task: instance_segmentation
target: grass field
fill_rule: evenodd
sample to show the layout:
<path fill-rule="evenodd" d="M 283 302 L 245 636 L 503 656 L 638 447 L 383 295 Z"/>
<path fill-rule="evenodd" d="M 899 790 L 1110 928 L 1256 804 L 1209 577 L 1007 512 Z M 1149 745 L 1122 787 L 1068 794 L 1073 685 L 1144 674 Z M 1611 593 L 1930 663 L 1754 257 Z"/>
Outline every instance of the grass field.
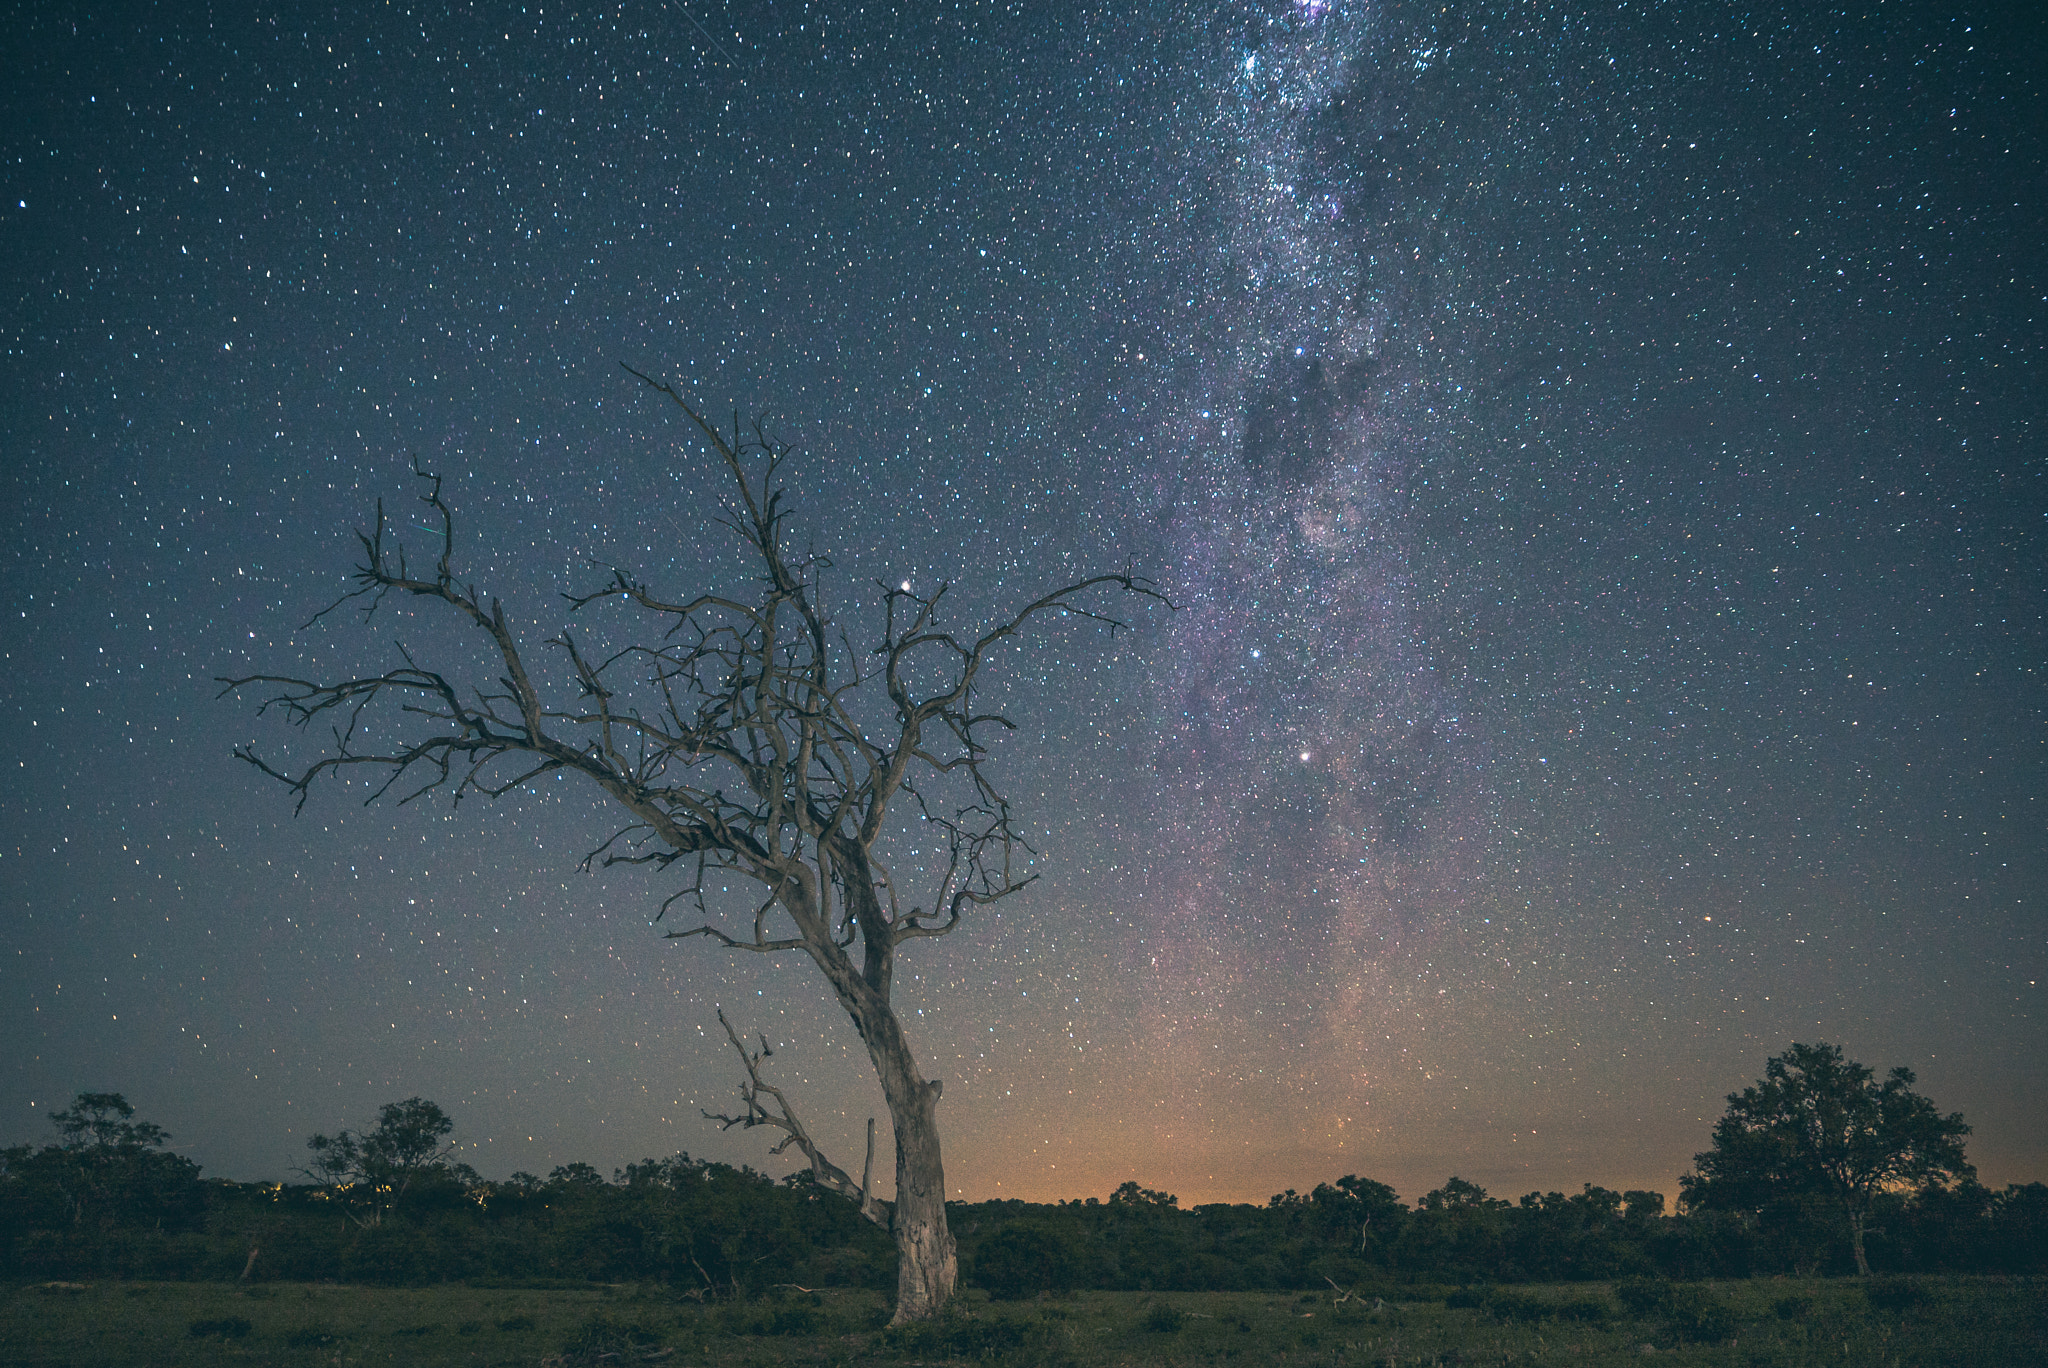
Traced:
<path fill-rule="evenodd" d="M 2028 1365 L 2048 1363 L 2048 1290 L 2033 1280 L 1927 1279 L 1922 1280 L 1584 1284 L 1480 1290 L 1389 1288 L 1338 1302 L 1334 1293 L 1084 1293 L 1036 1302 L 994 1303 L 970 1292 L 941 1323 L 887 1330 L 885 1300 L 872 1292 L 787 1290 L 771 1300 L 703 1307 L 653 1287 L 499 1289 L 452 1286 L 400 1290 L 330 1285 L 48 1284 L 0 1290 L 0 1364 L 60 1368 L 176 1368 L 180 1365 L 717 1365 L 721 1368 L 970 1362 L 1020 1364 L 1181 1366 L 1579 1364 L 1666 1362 L 1709 1365 Z"/>

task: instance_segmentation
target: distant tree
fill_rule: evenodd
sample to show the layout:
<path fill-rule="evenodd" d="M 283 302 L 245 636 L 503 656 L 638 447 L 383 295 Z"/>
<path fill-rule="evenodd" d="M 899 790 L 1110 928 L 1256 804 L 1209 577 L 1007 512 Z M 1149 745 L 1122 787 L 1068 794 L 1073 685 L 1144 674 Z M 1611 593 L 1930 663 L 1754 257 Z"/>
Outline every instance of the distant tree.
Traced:
<path fill-rule="evenodd" d="M 1146 1189 L 1133 1180 L 1124 1182 L 1113 1192 L 1108 1200 L 1108 1205 L 1115 1207 L 1150 1209 L 1178 1209 L 1178 1199 L 1176 1195 L 1162 1191 Z"/>
<path fill-rule="evenodd" d="M 1666 1200 L 1661 1192 L 1645 1190 L 1629 1190 L 1622 1193 L 1623 1213 L 1626 1220 L 1637 1222 L 1658 1218 L 1664 1215 Z"/>
<path fill-rule="evenodd" d="M 456 1149 L 445 1140 L 455 1125 L 436 1103 L 417 1097 L 382 1105 L 377 1124 L 369 1130 L 344 1130 L 333 1136 L 315 1134 L 306 1142 L 314 1157 L 303 1171 L 310 1177 L 339 1189 L 355 1209 L 354 1220 L 366 1226 L 380 1223 L 386 1211 L 398 1205 L 427 1178 L 462 1181 L 475 1177 L 466 1167 L 452 1162 Z"/>
<path fill-rule="evenodd" d="M 117 1228 L 183 1229 L 197 1223 L 204 1208 L 197 1163 L 165 1150 L 171 1136 L 155 1123 L 135 1120 L 135 1110 L 120 1093 L 79 1093 L 70 1106 L 50 1116 L 62 1140 L 37 1152 L 24 1145 L 5 1152 L 4 1178 L 11 1219 L 25 1224 L 105 1231 Z"/>
<path fill-rule="evenodd" d="M 947 1223 L 937 1108 L 943 1084 L 924 1077 L 892 998 L 897 952 L 914 940 L 950 934 L 968 914 L 1028 886 L 1026 831 L 993 779 L 989 738 L 1013 724 L 979 707 L 979 689 L 997 654 L 1038 621 L 1063 618 L 1120 627 L 1099 605 L 1105 593 L 1161 599 L 1150 583 L 1126 574 L 1093 575 L 1050 590 L 976 633 L 957 634 L 941 625 L 946 586 L 883 585 L 872 616 L 827 610 L 826 558 L 788 549 L 782 472 L 791 450 L 763 430 L 724 432 L 670 386 L 638 376 L 675 405 L 714 453 L 726 493 L 722 524 L 736 535 L 753 574 L 738 587 L 668 597 L 617 568 L 594 590 L 569 596 L 573 611 L 613 605 L 628 621 L 615 638 L 563 631 L 546 643 L 561 654 L 556 696 L 504 605 L 457 576 L 455 522 L 436 476 L 423 498 L 438 526 L 438 553 L 424 566 L 407 561 L 379 509 L 348 595 L 371 614 L 389 598 L 421 601 L 476 636 L 489 665 L 452 679 L 404 647 L 399 667 L 371 677 L 315 680 L 267 674 L 220 680 L 225 690 L 272 689 L 262 707 L 309 731 L 326 731 L 322 758 L 289 773 L 244 750 L 238 753 L 304 799 L 320 779 L 373 773 L 372 799 L 401 784 L 402 802 L 440 788 L 455 798 L 514 795 L 545 774 L 582 776 L 622 811 L 622 826 L 583 862 L 677 870 L 686 877 L 660 908 L 693 907 L 703 921 L 670 936 L 701 936 L 732 951 L 807 956 L 861 1036 L 887 1102 L 896 1144 L 894 1206 L 872 1192 L 873 1126 L 860 1179 L 828 1160 L 783 1092 L 763 1076 L 767 1045 L 754 1052 L 724 1023 L 744 1070 L 739 1115 L 707 1115 L 727 1126 L 769 1126 L 807 1158 L 816 1180 L 892 1231 L 899 1252 L 897 1321 L 929 1318 L 950 1298 L 957 1278 L 957 1246 Z M 911 905 L 899 878 L 928 877 L 930 901 Z"/>
<path fill-rule="evenodd" d="M 1482 1277 L 1501 1266 L 1507 1213 L 1512 1210 L 1512 1203 L 1490 1197 L 1484 1188 L 1456 1176 L 1418 1200 L 1415 1212 L 1404 1221 L 1395 1251 L 1396 1261 L 1418 1272 L 1425 1269 L 1462 1277 Z"/>
<path fill-rule="evenodd" d="M 1319 1183 L 1309 1197 L 1327 1230 L 1343 1230 L 1348 1244 L 1355 1230 L 1357 1251 L 1362 1254 L 1372 1252 L 1376 1244 L 1383 1247 L 1397 1236 L 1407 1213 L 1395 1190 L 1387 1184 L 1347 1174 L 1333 1184 Z"/>
<path fill-rule="evenodd" d="M 1975 1176 L 1962 1144 L 1970 1129 L 1959 1112 L 1941 1116 L 1931 1101 L 1911 1091 L 1916 1076 L 1906 1067 L 1894 1068 L 1881 1085 L 1868 1067 L 1846 1060 L 1839 1046 L 1794 1044 L 1786 1054 L 1769 1059 L 1761 1082 L 1728 1097 L 1728 1110 L 1714 1128 L 1712 1149 L 1695 1155 L 1695 1172 L 1681 1177 L 1681 1204 L 1688 1209 L 1759 1212 L 1776 1203 L 1818 1202 L 1845 1222 L 1857 1274 L 1869 1275 L 1865 1233 L 1874 1206 L 1883 1195 Z"/>
<path fill-rule="evenodd" d="M 1425 1194 L 1416 1204 L 1419 1211 L 1484 1211 L 1507 1210 L 1511 1205 L 1506 1200 L 1490 1198 L 1484 1188 L 1454 1175 L 1440 1188 Z"/>
<path fill-rule="evenodd" d="M 135 1110 L 120 1093 L 79 1093 L 71 1106 L 52 1115 L 51 1120 L 63 1137 L 63 1147 L 75 1153 L 109 1153 L 124 1150 L 160 1149 L 169 1141 L 169 1134 L 155 1123 L 134 1121 Z"/>
<path fill-rule="evenodd" d="M 600 1172 L 592 1165 L 581 1161 L 559 1166 L 550 1171 L 547 1182 L 550 1188 L 574 1189 L 578 1188 L 587 1189 L 600 1188 L 605 1185 L 605 1180 Z"/>

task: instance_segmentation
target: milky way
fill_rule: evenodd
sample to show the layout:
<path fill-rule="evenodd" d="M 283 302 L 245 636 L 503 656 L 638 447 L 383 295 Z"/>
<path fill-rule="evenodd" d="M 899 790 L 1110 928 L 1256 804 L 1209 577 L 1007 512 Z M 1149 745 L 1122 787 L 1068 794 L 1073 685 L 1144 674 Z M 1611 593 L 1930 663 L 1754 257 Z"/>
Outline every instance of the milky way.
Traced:
<path fill-rule="evenodd" d="M 1154 1026 L 1161 1035 L 1244 1039 L 1275 1018 L 1338 1048 L 1314 1062 L 1348 1097 L 1399 1063 L 1400 1045 L 1371 1054 L 1389 1014 L 1413 1009 L 1413 969 L 1470 904 L 1470 885 L 1481 876 L 1486 831 L 1483 747 L 1462 722 L 1456 686 L 1433 663 L 1427 589 L 1415 581 L 1409 487 L 1458 390 L 1438 336 L 1444 255 L 1440 177 L 1421 175 L 1409 136 L 1443 52 L 1427 29 L 1381 16 L 1299 8 L 1247 24 L 1207 55 L 1216 74 L 1181 156 L 1187 192 L 1151 230 L 1194 245 L 1168 287 L 1190 295 L 1186 329 L 1156 339 L 1163 394 L 1132 396 L 1158 415 L 1145 437 L 1156 453 L 1153 498 L 1178 609 L 1154 693 L 1160 791 L 1154 826 L 1171 835 L 1148 869 L 1152 935 L 1137 952 L 1158 974 Z M 1263 1070 L 1265 1052 L 1239 1049 L 1214 1082 Z"/>

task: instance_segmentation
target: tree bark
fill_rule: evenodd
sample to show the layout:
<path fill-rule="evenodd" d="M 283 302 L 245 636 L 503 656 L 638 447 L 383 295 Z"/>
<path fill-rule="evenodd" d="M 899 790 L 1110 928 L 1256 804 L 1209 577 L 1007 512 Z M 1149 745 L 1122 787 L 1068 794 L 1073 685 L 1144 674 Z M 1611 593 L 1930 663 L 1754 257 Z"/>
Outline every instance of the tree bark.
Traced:
<path fill-rule="evenodd" d="M 1850 1216 L 1850 1228 L 1852 1248 L 1857 1275 L 1866 1278 L 1870 1275 L 1870 1268 L 1866 1257 L 1865 1240 L 1865 1232 L 1866 1218 L 1864 1213 L 1851 1211 Z"/>
<path fill-rule="evenodd" d="M 898 1292 L 892 1325 L 927 1319 L 938 1313 L 954 1294 L 958 1272 L 957 1247 L 944 1210 L 946 1189 L 936 1109 L 944 1088 L 940 1080 L 924 1080 L 899 1018 L 886 998 L 887 972 L 881 971 L 882 992 L 873 987 L 875 964 L 870 962 L 868 974 L 855 974 L 847 958 L 819 958 L 868 1049 L 890 1111 L 896 1151 L 896 1193 L 889 1227 L 898 1251 Z"/>
<path fill-rule="evenodd" d="M 936 1112 L 942 1084 L 937 1080 L 916 1082 L 916 1092 L 899 1107 L 894 1096 L 890 1099 L 897 1151 L 896 1174 L 897 1189 L 891 1228 L 899 1254 L 897 1299 L 892 1325 L 931 1318 L 949 1301 L 955 1289 L 958 1270 L 956 1242 L 950 1230 L 945 1209 L 945 1184 Z"/>

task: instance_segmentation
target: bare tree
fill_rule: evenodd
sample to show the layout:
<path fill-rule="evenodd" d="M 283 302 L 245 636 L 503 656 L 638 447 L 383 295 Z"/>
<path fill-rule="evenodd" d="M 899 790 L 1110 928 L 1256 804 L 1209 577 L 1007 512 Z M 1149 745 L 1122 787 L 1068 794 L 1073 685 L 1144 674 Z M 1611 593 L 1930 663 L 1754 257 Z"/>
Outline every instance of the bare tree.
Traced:
<path fill-rule="evenodd" d="M 1028 841 L 989 772 L 984 738 L 1013 724 L 976 708 L 977 689 L 994 652 L 1038 618 L 1078 615 L 1115 630 L 1123 624 L 1099 607 L 1105 593 L 1165 602 L 1151 583 L 1128 574 L 1093 575 L 1043 595 L 977 636 L 959 636 L 939 625 L 945 584 L 925 593 L 883 584 L 868 649 L 825 607 L 819 581 L 830 562 L 786 549 L 782 470 L 791 450 L 762 429 L 723 431 L 667 384 L 630 372 L 679 408 L 717 456 L 730 494 L 719 521 L 737 536 L 760 578 L 751 590 L 669 600 L 615 567 L 601 588 L 567 596 L 574 612 L 609 604 L 642 620 L 640 642 L 598 652 L 565 631 L 550 640 L 576 684 L 572 701 L 545 701 L 502 604 L 456 577 L 454 519 L 438 477 L 419 470 L 441 539 L 433 566 L 416 571 L 389 534 L 381 502 L 348 593 L 314 619 L 356 600 L 367 618 L 394 593 L 436 601 L 487 639 L 497 678 L 468 681 L 446 678 L 401 645 L 399 667 L 372 677 L 323 682 L 269 674 L 222 679 L 223 692 L 268 687 L 258 712 L 277 711 L 301 728 L 328 727 L 322 757 L 301 769 L 277 769 L 249 749 L 237 754 L 306 799 L 315 783 L 363 768 L 381 773 L 370 802 L 399 789 L 401 803 L 437 790 L 496 799 L 554 771 L 582 774 L 625 811 L 622 826 L 583 862 L 681 870 L 683 885 L 664 900 L 657 921 L 681 903 L 697 922 L 668 936 L 703 937 L 729 950 L 805 955 L 818 968 L 865 1043 L 891 1113 L 896 1153 L 895 1202 L 886 1204 L 827 1158 L 776 1087 L 727 1022 L 746 1072 L 743 1114 L 715 1121 L 782 1130 L 776 1153 L 795 1145 L 822 1186 L 845 1195 L 892 1232 L 899 1251 L 897 1322 L 930 1317 L 950 1298 L 957 1277 L 936 1115 L 942 1081 L 924 1078 L 891 999 L 897 952 L 908 941 L 950 934 L 968 913 L 1023 889 Z M 930 866 L 931 900 L 907 907 L 879 848 L 892 817 L 920 822 L 943 854 Z M 722 923 L 709 894 L 733 874 L 758 888 L 740 924 Z"/>

